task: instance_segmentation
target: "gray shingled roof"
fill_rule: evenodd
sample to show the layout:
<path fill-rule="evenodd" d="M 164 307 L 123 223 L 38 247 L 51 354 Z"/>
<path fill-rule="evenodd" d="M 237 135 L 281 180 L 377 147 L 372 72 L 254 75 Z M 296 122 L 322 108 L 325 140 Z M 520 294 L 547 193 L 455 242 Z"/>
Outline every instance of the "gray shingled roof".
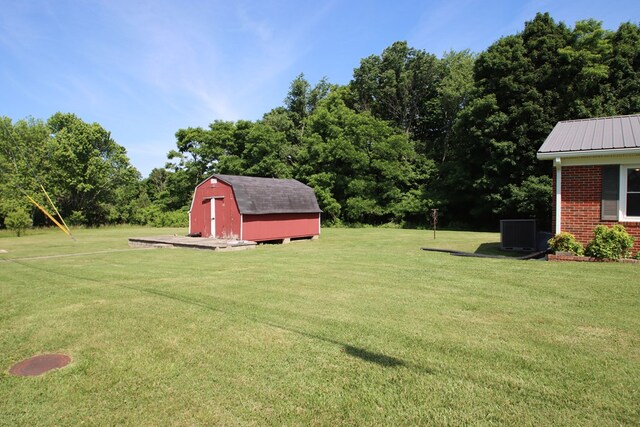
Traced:
<path fill-rule="evenodd" d="M 312 188 L 294 179 L 281 179 L 225 175 L 215 174 L 213 177 L 232 186 L 239 210 L 241 214 L 301 213 L 317 213 L 321 212 Z"/>
<path fill-rule="evenodd" d="M 617 150 L 631 150 L 640 149 L 640 114 L 632 115 L 565 121 L 558 122 L 538 151 L 538 159 L 545 159 L 569 154 L 576 155 L 594 155 L 607 153 L 615 154 Z"/>

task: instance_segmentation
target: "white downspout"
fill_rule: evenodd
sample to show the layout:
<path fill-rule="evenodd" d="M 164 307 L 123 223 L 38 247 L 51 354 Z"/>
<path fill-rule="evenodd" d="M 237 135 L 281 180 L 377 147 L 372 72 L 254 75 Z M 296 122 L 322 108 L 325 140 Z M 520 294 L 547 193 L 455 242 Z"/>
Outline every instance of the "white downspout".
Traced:
<path fill-rule="evenodd" d="M 561 192 L 561 184 L 562 186 L 561 177 L 562 176 L 561 169 L 561 157 L 556 157 L 554 166 L 556 170 L 556 195 L 555 193 L 556 201 L 555 224 L 555 234 L 559 234 L 562 230 L 561 225 L 562 212 L 561 205 L 562 201 Z"/>

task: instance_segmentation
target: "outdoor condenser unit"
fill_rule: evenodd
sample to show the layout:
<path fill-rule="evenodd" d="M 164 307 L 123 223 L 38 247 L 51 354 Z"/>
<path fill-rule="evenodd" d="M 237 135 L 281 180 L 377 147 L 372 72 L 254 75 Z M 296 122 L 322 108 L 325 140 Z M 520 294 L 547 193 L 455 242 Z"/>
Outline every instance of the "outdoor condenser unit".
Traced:
<path fill-rule="evenodd" d="M 537 243 L 536 224 L 536 219 L 511 219 L 509 220 L 500 220 L 501 245 L 501 249 L 506 250 L 527 250 L 532 251 L 536 250 Z"/>

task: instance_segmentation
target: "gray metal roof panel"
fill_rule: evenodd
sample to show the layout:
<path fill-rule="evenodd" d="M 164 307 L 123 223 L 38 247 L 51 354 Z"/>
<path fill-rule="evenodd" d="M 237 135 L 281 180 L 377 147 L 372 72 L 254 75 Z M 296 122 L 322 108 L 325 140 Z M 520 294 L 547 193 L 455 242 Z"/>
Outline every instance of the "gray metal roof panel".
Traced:
<path fill-rule="evenodd" d="M 293 179 L 282 179 L 215 174 L 211 176 L 232 186 L 240 214 L 302 213 L 321 213 L 313 188 Z"/>
<path fill-rule="evenodd" d="M 587 152 L 602 150 L 629 149 L 640 148 L 640 114 L 633 115 L 585 119 L 558 122 L 538 151 L 540 153 Z"/>
<path fill-rule="evenodd" d="M 616 136 L 615 130 L 620 126 L 614 126 L 614 122 L 611 120 L 604 120 L 600 122 L 603 124 L 603 134 L 601 140 L 595 139 L 593 142 L 595 147 L 597 147 L 597 142 L 602 144 L 597 148 L 607 149 L 611 149 L 620 143 L 613 140 Z"/>
<path fill-rule="evenodd" d="M 604 147 L 605 130 L 604 121 L 598 120 L 588 120 L 577 126 L 572 126 L 568 126 L 567 132 L 575 132 L 577 127 L 583 131 L 579 137 L 581 143 L 580 150 L 603 149 Z"/>
<path fill-rule="evenodd" d="M 640 139 L 640 118 L 638 121 L 638 127 L 637 125 L 634 133 L 634 127 L 631 121 L 626 121 L 622 123 L 622 129 L 624 144 L 624 148 L 631 148 L 632 146 L 631 142 L 637 139 Z"/>

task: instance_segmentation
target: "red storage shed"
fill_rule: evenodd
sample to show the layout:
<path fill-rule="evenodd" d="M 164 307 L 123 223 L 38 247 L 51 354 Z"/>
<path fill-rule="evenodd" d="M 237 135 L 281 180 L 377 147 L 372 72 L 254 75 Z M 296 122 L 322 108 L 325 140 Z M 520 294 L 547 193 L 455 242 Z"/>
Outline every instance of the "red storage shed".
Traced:
<path fill-rule="evenodd" d="M 215 174 L 206 179 L 195 188 L 189 216 L 189 234 L 201 233 L 202 237 L 209 237 L 258 241 L 264 241 L 294 238 L 314 237 L 320 234 L 320 210 L 313 189 L 296 180 L 225 175 Z"/>

